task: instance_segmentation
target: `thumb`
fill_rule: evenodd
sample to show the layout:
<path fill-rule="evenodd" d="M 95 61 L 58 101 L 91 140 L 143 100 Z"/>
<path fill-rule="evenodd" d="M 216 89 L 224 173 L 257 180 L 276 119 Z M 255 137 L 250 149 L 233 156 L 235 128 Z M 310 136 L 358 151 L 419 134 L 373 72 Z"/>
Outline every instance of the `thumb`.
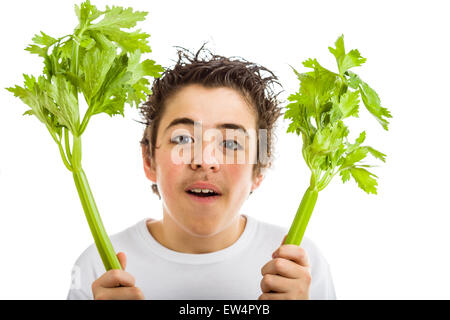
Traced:
<path fill-rule="evenodd" d="M 127 259 L 126 258 L 126 254 L 123 252 L 118 252 L 117 254 L 117 258 L 118 258 L 120 263 L 122 267 L 122 270 L 125 270 L 126 266 Z"/>

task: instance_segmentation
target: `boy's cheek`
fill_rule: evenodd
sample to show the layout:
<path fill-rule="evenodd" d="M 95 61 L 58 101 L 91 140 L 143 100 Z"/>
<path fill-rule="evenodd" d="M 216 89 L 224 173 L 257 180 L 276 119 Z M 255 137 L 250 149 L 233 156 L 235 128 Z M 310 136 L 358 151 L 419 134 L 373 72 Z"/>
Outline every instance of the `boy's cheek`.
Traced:
<path fill-rule="evenodd" d="M 228 190 L 232 191 L 232 193 L 241 195 L 246 198 L 245 192 L 251 188 L 252 181 L 251 180 L 251 166 L 245 165 L 226 165 L 226 172 L 227 180 L 231 185 L 227 186 Z"/>
<path fill-rule="evenodd" d="M 183 175 L 183 167 L 186 165 L 180 164 L 174 164 L 169 155 L 163 157 L 159 157 L 157 160 L 158 163 L 156 172 L 157 182 L 160 187 L 166 195 L 172 194 L 182 187 L 183 179 L 186 179 Z"/>

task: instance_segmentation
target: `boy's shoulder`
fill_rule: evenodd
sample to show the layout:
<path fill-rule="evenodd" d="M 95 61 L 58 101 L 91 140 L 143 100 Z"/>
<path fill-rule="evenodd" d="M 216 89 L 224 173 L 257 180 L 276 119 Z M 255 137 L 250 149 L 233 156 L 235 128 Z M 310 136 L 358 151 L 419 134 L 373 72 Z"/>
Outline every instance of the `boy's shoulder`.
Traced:
<path fill-rule="evenodd" d="M 129 248 L 134 248 L 139 236 L 136 232 L 140 224 L 145 223 L 145 222 L 141 220 L 136 224 L 132 225 L 121 231 L 108 236 L 116 252 L 122 251 L 127 252 Z M 98 272 L 102 272 L 98 276 L 104 273 L 104 266 L 95 244 L 95 242 L 93 242 L 80 254 L 75 263 L 75 264 L 81 268 L 89 267 L 88 269 L 97 271 Z"/>

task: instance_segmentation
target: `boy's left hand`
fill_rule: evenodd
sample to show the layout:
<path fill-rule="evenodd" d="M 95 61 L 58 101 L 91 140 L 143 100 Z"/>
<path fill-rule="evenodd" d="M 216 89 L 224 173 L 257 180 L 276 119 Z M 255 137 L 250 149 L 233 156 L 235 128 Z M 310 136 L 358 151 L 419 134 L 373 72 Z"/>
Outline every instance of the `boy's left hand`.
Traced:
<path fill-rule="evenodd" d="M 272 259 L 262 267 L 261 272 L 263 276 L 261 283 L 261 287 L 263 294 L 259 296 L 258 300 L 300 300 L 309 299 L 309 295 L 311 280 L 311 275 L 308 257 L 305 250 L 297 245 L 288 244 L 282 245 L 273 253 Z"/>

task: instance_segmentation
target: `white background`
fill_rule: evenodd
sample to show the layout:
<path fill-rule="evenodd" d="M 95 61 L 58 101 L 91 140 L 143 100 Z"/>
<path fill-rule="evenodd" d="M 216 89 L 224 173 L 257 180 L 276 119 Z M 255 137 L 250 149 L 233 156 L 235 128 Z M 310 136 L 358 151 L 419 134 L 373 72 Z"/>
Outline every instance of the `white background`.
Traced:
<path fill-rule="evenodd" d="M 150 42 L 153 52 L 147 56 L 168 68 L 176 59 L 176 45 L 195 51 L 206 41 L 213 52 L 227 56 L 239 56 L 267 67 L 278 75 L 284 87 L 283 99 L 298 89 L 298 82 L 289 65 L 304 73 L 301 62 L 312 56 L 326 67 L 336 70 L 334 57 L 327 50 L 343 32 L 347 51 L 356 47 L 367 60 L 364 66 L 354 70 L 379 93 L 382 102 L 393 114 L 389 132 L 384 131 L 365 109 L 361 108 L 360 119 L 350 124 L 351 138 L 364 129 L 367 133 L 366 143 L 388 155 L 386 164 L 370 159 L 371 163 L 381 165 L 373 170 L 379 177 L 379 195 L 366 195 L 352 180 L 344 185 L 338 177 L 321 193 L 306 233 L 320 248 L 331 266 L 338 299 L 449 299 L 450 273 L 450 230 L 448 150 L 449 99 L 449 23 L 444 1 L 140 1 L 98 1 L 94 2 L 101 10 L 108 3 L 150 12 L 147 20 L 139 26 L 151 35 Z M 42 59 L 23 50 L 40 29 L 56 38 L 72 32 L 77 22 L 72 6 L 79 1 L 15 1 L 2 2 L 0 10 L 1 49 L 0 70 L 0 247 L 0 299 L 66 299 L 72 265 L 81 252 L 93 242 L 71 175 L 62 162 L 55 144 L 43 125 L 35 118 L 21 116 L 29 108 L 3 88 L 22 83 L 22 73 L 38 75 L 42 68 Z M 138 112 L 128 108 L 124 117 L 94 116 L 83 137 L 83 165 L 96 199 L 105 227 L 111 235 L 147 217 L 161 218 L 161 202 L 151 191 L 142 169 L 139 141 L 143 130 Z M 309 173 L 301 155 L 301 138 L 286 133 L 287 121 L 280 119 L 277 135 L 277 159 L 262 185 L 246 202 L 241 212 L 271 223 L 289 227 L 309 180 Z"/>

